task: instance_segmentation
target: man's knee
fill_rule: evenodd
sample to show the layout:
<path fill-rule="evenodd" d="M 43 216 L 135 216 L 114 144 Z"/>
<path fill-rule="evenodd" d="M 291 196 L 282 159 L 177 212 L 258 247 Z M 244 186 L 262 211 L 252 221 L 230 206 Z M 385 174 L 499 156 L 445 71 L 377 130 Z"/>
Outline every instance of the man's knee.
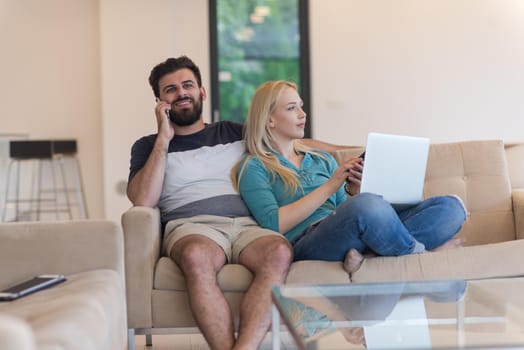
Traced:
<path fill-rule="evenodd" d="M 214 242 L 204 237 L 194 236 L 188 236 L 183 238 L 173 246 L 171 254 L 172 259 L 185 271 L 194 271 L 198 269 L 210 269 L 217 270 L 226 263 L 225 255 L 221 248 Z"/>
<path fill-rule="evenodd" d="M 292 248 L 290 244 L 287 240 L 281 239 L 276 239 L 271 248 L 271 253 L 274 255 L 273 258 L 280 263 L 288 265 L 290 264 L 293 258 L 293 253 Z"/>
<path fill-rule="evenodd" d="M 275 269 L 280 270 L 287 270 L 293 259 L 293 253 L 292 248 L 288 241 L 278 237 L 276 237 L 268 241 L 263 250 L 263 257 L 261 262 L 266 266 L 270 266 Z"/>

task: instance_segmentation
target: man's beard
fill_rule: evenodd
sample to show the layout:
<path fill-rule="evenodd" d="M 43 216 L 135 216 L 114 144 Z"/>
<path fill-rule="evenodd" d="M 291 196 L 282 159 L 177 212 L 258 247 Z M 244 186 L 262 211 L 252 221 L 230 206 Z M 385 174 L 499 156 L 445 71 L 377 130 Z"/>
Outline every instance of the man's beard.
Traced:
<path fill-rule="evenodd" d="M 202 105 L 202 98 L 201 95 L 197 101 L 193 100 L 193 109 L 183 109 L 177 112 L 173 105 L 169 113 L 171 121 L 178 126 L 188 126 L 193 124 L 199 120 L 201 116 L 203 108 Z"/>

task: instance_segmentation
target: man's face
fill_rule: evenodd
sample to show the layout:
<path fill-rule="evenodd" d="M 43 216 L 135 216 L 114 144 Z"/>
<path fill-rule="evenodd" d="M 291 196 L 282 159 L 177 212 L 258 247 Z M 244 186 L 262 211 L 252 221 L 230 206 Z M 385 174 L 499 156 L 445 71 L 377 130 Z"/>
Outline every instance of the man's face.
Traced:
<path fill-rule="evenodd" d="M 199 87 L 192 71 L 185 68 L 172 73 L 165 75 L 159 81 L 160 99 L 171 104 L 171 109 L 170 114 L 174 123 L 179 126 L 185 126 L 192 125 L 201 118 L 202 113 L 203 101 L 206 97 L 206 92 L 203 87 Z"/>

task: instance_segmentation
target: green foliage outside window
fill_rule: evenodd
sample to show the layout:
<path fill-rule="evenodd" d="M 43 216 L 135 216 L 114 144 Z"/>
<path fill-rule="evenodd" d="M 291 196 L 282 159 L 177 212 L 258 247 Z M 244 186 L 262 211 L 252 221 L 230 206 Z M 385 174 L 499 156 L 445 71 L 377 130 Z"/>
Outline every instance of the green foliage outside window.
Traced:
<path fill-rule="evenodd" d="M 283 79 L 292 81 L 300 86 L 300 75 L 299 48 L 300 42 L 298 8 L 298 0 L 217 0 L 217 28 L 219 87 L 219 103 L 220 119 L 244 122 L 253 93 L 260 84 L 269 80 Z"/>

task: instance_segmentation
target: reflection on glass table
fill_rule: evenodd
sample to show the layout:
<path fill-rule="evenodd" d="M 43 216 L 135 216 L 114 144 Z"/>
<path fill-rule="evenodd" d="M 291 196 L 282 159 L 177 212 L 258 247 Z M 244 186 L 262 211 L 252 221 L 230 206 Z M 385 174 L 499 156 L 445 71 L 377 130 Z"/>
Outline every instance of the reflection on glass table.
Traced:
<path fill-rule="evenodd" d="M 275 286 L 272 291 L 273 305 L 273 347 L 278 349 L 280 345 L 280 317 L 289 330 L 298 349 L 367 349 L 371 350 L 404 349 L 524 349 L 524 277 L 475 281 L 453 280 L 332 285 L 291 285 Z"/>

